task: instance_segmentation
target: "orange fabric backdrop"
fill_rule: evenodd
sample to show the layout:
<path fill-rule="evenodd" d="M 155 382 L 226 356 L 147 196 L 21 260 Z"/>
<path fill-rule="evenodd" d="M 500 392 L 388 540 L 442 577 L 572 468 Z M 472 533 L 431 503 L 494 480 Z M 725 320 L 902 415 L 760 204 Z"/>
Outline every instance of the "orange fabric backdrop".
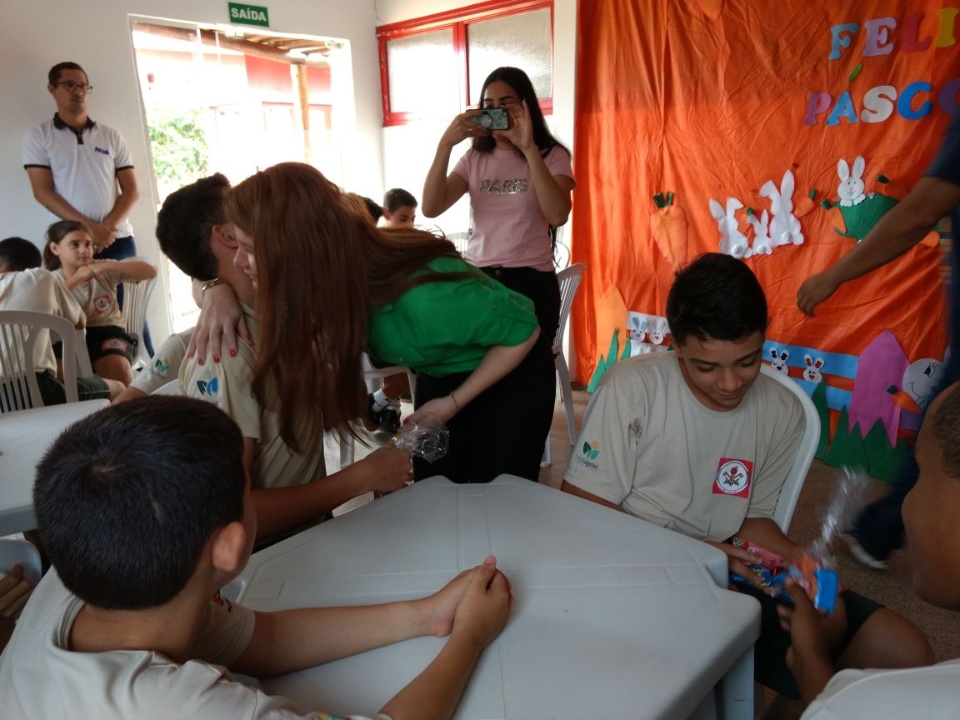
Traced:
<path fill-rule="evenodd" d="M 746 208 L 737 212 L 741 229 L 752 239 L 744 209 L 770 209 L 770 202 L 758 192 L 767 179 L 778 184 L 788 168 L 796 177 L 795 204 L 816 188 L 816 199 L 838 200 L 838 159 L 866 158 L 865 189 L 899 197 L 918 180 L 934 155 L 957 99 L 960 22 L 951 3 L 927 0 L 784 0 L 762 3 L 749 0 L 606 0 L 579 3 L 575 212 L 572 245 L 572 260 L 588 264 L 572 317 L 577 354 L 577 379 L 585 384 L 610 345 L 610 334 L 598 332 L 598 303 L 611 286 L 619 290 L 628 310 L 663 316 L 674 268 L 657 248 L 650 233 L 655 193 L 673 191 L 688 220 L 686 259 L 719 248 L 720 233 L 708 207 L 709 199 L 739 198 Z M 938 273 L 939 249 L 919 245 L 896 262 L 844 287 L 810 319 L 795 307 L 796 290 L 806 277 L 829 266 L 854 246 L 834 231 L 834 213 L 818 206 L 800 220 L 806 243 L 777 247 L 771 255 L 746 259 L 766 289 L 772 318 L 768 337 L 782 343 L 856 355 L 883 330 L 891 330 L 910 360 L 943 356 L 945 311 Z M 892 86 L 903 109 L 884 103 L 877 86 Z M 893 111 L 881 122 L 867 122 L 869 107 Z M 873 181 L 881 173 L 895 182 L 885 187 Z M 847 22 L 858 25 L 857 32 L 835 30 Z"/>

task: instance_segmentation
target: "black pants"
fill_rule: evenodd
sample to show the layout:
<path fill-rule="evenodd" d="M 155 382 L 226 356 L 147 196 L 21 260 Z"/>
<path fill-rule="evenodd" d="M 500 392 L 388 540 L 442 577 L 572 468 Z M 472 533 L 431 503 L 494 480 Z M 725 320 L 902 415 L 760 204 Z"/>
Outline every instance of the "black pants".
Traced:
<path fill-rule="evenodd" d="M 508 288 L 529 298 L 534 302 L 535 311 L 541 330 L 541 335 L 546 338 L 548 346 L 552 348 L 558 329 L 561 304 L 561 298 L 556 273 L 552 271 L 546 272 L 527 267 L 511 268 L 499 266 L 489 266 L 481 268 L 484 273 L 496 279 Z"/>
<path fill-rule="evenodd" d="M 133 235 L 120 238 L 116 238 L 113 244 L 95 255 L 95 259 L 108 259 L 121 260 L 136 256 L 137 252 Z M 141 335 L 141 339 L 150 358 L 155 354 L 148 326 L 145 322 Z M 117 285 L 117 294 L 118 306 L 123 310 L 123 283 Z"/>
<path fill-rule="evenodd" d="M 551 349 L 542 335 L 524 360 L 508 375 L 479 395 L 448 423 L 450 433 L 448 455 L 433 463 L 414 457 L 414 475 L 417 480 L 436 475 L 443 475 L 456 483 L 488 483 L 504 472 L 537 481 L 545 442 L 552 422 L 555 399 L 555 371 Z M 418 373 L 415 400 L 417 409 L 431 399 L 445 396 L 458 387 L 470 373 L 464 372 L 441 377 Z"/>

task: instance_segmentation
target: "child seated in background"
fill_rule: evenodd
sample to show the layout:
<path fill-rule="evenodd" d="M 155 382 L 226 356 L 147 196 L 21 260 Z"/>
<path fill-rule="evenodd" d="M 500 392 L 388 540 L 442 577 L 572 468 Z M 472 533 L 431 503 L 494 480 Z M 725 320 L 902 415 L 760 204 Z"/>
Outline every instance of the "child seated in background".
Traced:
<path fill-rule="evenodd" d="M 384 197 L 382 213 L 384 220 L 384 227 L 393 229 L 400 228 L 412 229 L 414 225 L 418 203 L 415 197 L 409 192 L 401 188 L 394 188 L 387 191 Z"/>
<path fill-rule="evenodd" d="M 133 381 L 132 363 L 136 356 L 139 339 L 125 332 L 123 314 L 118 305 L 116 289 L 117 284 L 126 281 L 138 282 L 154 278 L 157 270 L 150 264 L 137 259 L 94 261 L 93 239 L 89 230 L 80 222 L 64 220 L 51 225 L 47 232 L 47 244 L 44 250 L 44 262 L 47 268 L 57 274 L 76 297 L 87 316 L 86 342 L 94 372 L 99 376 L 121 382 L 126 386 Z"/>
<path fill-rule="evenodd" d="M 399 431 L 401 414 L 401 396 L 410 394 L 410 387 L 406 374 L 396 374 L 383 379 L 381 388 L 368 396 L 368 421 L 382 432 L 393 434 Z M 411 193 L 401 188 L 394 188 L 387 191 L 384 197 L 382 212 L 385 229 L 413 229 L 416 216 L 417 200 Z"/>
<path fill-rule="evenodd" d="M 6 720 L 43 720 L 70 716 L 105 720 L 169 718 L 327 718 L 233 680 L 230 670 L 258 677 L 284 674 L 418 636 L 450 637 L 433 662 L 381 709 L 380 720 L 425 720 L 450 718 L 480 654 L 505 626 L 512 602 L 509 584 L 492 559 L 461 574 L 431 596 L 411 601 L 361 607 L 293 609 L 271 613 L 252 611 L 221 598 L 217 590 L 241 573 L 250 556 L 257 525 L 243 463 L 243 440 L 236 423 L 211 404 L 181 397 L 152 396 L 114 405 L 75 424 L 57 439 L 37 469 L 34 498 L 39 533 L 54 568 L 37 587 L 24 610 L 0 664 L 0 690 Z"/>
<path fill-rule="evenodd" d="M 85 319 L 83 311 L 75 298 L 55 275 L 41 268 L 41 253 L 33 243 L 23 238 L 11 237 L 0 242 L 0 310 L 9 310 L 39 312 L 66 318 L 78 328 L 84 328 Z M 34 347 L 33 365 L 44 406 L 66 403 L 66 393 L 58 374 L 57 360 L 47 331 L 43 331 L 47 338 L 40 337 Z M 121 383 L 96 377 L 79 377 L 78 382 L 79 400 L 117 397 L 124 390 Z"/>

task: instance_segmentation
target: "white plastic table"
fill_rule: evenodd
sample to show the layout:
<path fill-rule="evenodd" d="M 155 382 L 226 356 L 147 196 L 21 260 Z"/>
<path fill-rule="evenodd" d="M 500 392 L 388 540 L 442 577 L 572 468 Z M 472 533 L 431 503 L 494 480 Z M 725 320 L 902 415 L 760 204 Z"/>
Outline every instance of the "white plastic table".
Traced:
<path fill-rule="evenodd" d="M 36 524 L 32 501 L 32 491 L 36 465 L 56 438 L 66 427 L 108 405 L 108 401 L 104 399 L 42 407 L 0 414 L 0 535 L 10 534 L 34 528 Z"/>
<path fill-rule="evenodd" d="M 492 552 L 512 582 L 517 605 L 504 632 L 484 653 L 455 716 L 460 719 L 705 718 L 753 718 L 752 647 L 759 633 L 759 604 L 753 599 L 718 587 L 726 578 L 727 558 L 718 550 L 627 515 L 526 480 L 503 475 L 489 485 L 455 485 L 443 478 L 430 478 L 256 553 L 231 594 L 255 609 L 270 610 L 317 605 L 369 604 L 421 597 L 438 589 L 461 570 L 476 565 Z M 304 711 L 373 714 L 436 656 L 444 639 L 418 638 L 262 683 L 267 691 L 288 696 Z"/>

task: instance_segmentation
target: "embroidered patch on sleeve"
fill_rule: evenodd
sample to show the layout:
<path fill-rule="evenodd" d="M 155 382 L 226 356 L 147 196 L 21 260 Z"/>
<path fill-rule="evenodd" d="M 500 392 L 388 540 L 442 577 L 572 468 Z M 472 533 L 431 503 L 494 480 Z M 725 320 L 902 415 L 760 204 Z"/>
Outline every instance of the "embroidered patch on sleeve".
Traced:
<path fill-rule="evenodd" d="M 728 495 L 744 498 L 748 498 L 753 475 L 753 465 L 751 461 L 728 458 L 721 458 L 712 490 L 713 494 Z"/>

